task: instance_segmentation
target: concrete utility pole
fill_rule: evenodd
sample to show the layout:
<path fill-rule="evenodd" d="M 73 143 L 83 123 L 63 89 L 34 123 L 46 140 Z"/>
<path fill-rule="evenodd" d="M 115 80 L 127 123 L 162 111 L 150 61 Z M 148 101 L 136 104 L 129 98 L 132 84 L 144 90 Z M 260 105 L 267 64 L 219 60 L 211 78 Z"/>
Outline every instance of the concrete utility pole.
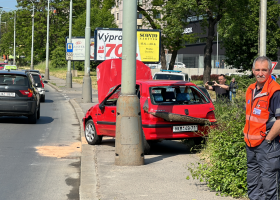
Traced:
<path fill-rule="evenodd" d="M 66 77 L 66 87 L 71 88 L 72 88 L 72 80 L 71 65 L 71 60 L 68 60 L 68 67 Z M 70 14 L 69 19 L 69 38 L 68 43 L 72 43 L 72 3 L 73 5 L 72 0 L 70 0 L 70 11 L 69 16 Z"/>
<path fill-rule="evenodd" d="M 34 42 L 34 4 L 31 0 L 31 2 L 33 5 L 33 12 L 31 18 L 32 16 L 32 40 L 31 55 L 31 70 L 33 70 L 34 69 L 33 58 Z"/>
<path fill-rule="evenodd" d="M 85 64 L 84 69 L 85 75 L 84 73 L 83 83 L 82 98 L 84 103 L 91 103 L 92 101 L 92 89 L 90 73 L 90 39 L 91 35 L 90 20 L 90 10 L 91 4 L 90 6 L 91 1 L 89 0 L 87 0 L 86 3 L 86 19 L 85 38 Z"/>
<path fill-rule="evenodd" d="M 116 130 L 115 151 L 115 164 L 123 166 L 136 166 L 144 164 L 144 157 L 143 140 L 141 120 L 140 103 L 139 99 L 136 94 L 136 52 L 137 10 L 137 1 L 125 0 L 123 2 L 123 26 L 122 33 L 123 37 L 122 46 L 122 69 L 121 94 L 118 99 L 117 108 Z"/>
<path fill-rule="evenodd" d="M 219 62 L 218 55 L 218 22 L 217 25 L 217 62 Z M 216 74 L 218 74 L 218 65 L 216 69 Z"/>
<path fill-rule="evenodd" d="M 45 80 L 49 80 L 50 79 L 49 76 L 49 0 L 48 1 L 48 8 L 47 23 L 47 36 L 46 51 L 46 61 L 45 76 Z"/>
<path fill-rule="evenodd" d="M 267 21 L 267 0 L 261 0 L 261 5 L 260 3 L 261 8 L 260 21 L 260 55 L 258 56 L 266 56 L 266 37 Z"/>
<path fill-rule="evenodd" d="M 13 61 L 13 65 L 16 65 L 16 12 L 15 10 L 14 21 L 14 54 L 13 52 L 14 56 Z"/>

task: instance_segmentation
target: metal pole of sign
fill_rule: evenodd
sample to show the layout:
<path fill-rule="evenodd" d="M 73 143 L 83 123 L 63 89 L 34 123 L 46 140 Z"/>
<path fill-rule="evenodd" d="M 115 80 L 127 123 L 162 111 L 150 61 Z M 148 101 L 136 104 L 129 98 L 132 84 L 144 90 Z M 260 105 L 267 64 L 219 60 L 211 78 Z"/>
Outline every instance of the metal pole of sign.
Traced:
<path fill-rule="evenodd" d="M 1 21 L 1 17 L 3 9 L 3 7 L 0 7 L 0 40 L 1 38 L 1 26 L 2 22 Z"/>
<path fill-rule="evenodd" d="M 123 28 L 122 34 L 123 38 L 122 45 L 122 67 L 121 94 L 118 99 L 117 108 L 116 130 L 115 153 L 115 164 L 122 166 L 136 166 L 144 164 L 144 152 L 143 145 L 144 135 L 142 132 L 141 120 L 140 103 L 139 99 L 136 94 L 135 87 L 136 89 L 136 53 L 137 9 L 137 1 L 125 0 L 123 2 Z"/>
<path fill-rule="evenodd" d="M 66 87 L 71 88 L 72 88 L 72 80 L 71 65 L 71 60 L 68 60 L 68 65 L 66 77 Z M 69 38 L 68 43 L 72 43 L 72 3 L 73 5 L 72 0 L 70 0 L 70 11 L 69 16 L 70 14 L 69 19 Z"/>
<path fill-rule="evenodd" d="M 86 19 L 85 38 L 85 57 L 84 76 L 83 81 L 82 98 L 84 103 L 91 103 L 92 101 L 92 89 L 90 73 L 90 39 L 91 35 L 90 20 L 90 12 L 91 2 L 92 1 L 88 0 L 86 2 Z"/>
<path fill-rule="evenodd" d="M 260 17 L 261 15 L 260 24 L 260 56 L 266 56 L 266 37 L 267 21 L 267 0 L 261 0 L 261 13 Z"/>

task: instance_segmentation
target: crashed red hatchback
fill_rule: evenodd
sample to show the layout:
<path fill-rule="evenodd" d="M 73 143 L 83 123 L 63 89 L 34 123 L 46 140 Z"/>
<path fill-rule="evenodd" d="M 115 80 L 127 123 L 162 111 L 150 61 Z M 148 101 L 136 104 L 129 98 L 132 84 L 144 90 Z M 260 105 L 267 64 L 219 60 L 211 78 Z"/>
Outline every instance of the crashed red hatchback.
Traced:
<path fill-rule="evenodd" d="M 145 152 L 148 152 L 152 142 L 165 139 L 176 139 L 193 138 L 200 142 L 202 136 L 207 135 L 208 131 L 216 121 L 214 111 L 214 106 L 209 98 L 194 84 L 190 82 L 165 80 L 152 80 L 151 69 L 140 61 L 137 61 L 136 72 L 137 70 L 135 94 L 140 98 L 140 103 L 142 124 L 142 128 L 144 135 L 144 142 Z M 110 136 L 115 137 L 116 125 L 116 120 L 117 100 L 121 93 L 121 59 L 113 59 L 105 61 L 97 67 L 98 91 L 98 95 L 99 103 L 89 109 L 83 119 L 85 135 L 87 142 L 93 145 L 101 143 L 103 136 Z"/>

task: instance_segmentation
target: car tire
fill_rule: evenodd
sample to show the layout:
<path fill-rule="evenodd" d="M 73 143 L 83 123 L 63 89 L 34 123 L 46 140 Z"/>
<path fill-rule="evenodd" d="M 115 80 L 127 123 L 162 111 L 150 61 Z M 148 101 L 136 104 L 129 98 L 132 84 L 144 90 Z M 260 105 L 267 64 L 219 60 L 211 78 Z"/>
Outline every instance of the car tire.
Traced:
<path fill-rule="evenodd" d="M 28 120 L 30 124 L 36 124 L 37 118 L 37 110 L 35 110 L 35 112 L 31 115 L 28 116 Z"/>
<path fill-rule="evenodd" d="M 45 95 L 42 95 L 40 100 L 42 101 L 40 102 L 45 102 Z"/>
<path fill-rule="evenodd" d="M 88 143 L 88 144 L 93 145 L 100 144 L 102 140 L 102 136 L 97 135 L 96 130 L 94 125 L 93 120 L 89 119 L 91 120 L 88 120 L 85 126 L 85 137 Z"/>
<path fill-rule="evenodd" d="M 37 119 L 40 119 L 40 104 L 39 107 L 37 111 Z"/>
<path fill-rule="evenodd" d="M 151 147 L 149 143 L 147 141 L 145 137 L 145 135 L 142 129 L 142 133 L 143 143 L 144 153 L 145 155 L 149 155 L 150 153 Z"/>

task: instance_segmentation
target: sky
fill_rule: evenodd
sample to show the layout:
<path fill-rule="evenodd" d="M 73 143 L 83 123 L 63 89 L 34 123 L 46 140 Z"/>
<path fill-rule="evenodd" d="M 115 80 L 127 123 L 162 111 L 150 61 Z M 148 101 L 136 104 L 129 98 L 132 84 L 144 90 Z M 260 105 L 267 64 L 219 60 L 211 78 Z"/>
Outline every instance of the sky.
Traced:
<path fill-rule="evenodd" d="M 17 0 L 0 0 L 0 6 L 3 7 L 3 10 L 7 11 L 7 12 L 11 10 L 18 9 L 16 8 L 17 2 Z"/>

